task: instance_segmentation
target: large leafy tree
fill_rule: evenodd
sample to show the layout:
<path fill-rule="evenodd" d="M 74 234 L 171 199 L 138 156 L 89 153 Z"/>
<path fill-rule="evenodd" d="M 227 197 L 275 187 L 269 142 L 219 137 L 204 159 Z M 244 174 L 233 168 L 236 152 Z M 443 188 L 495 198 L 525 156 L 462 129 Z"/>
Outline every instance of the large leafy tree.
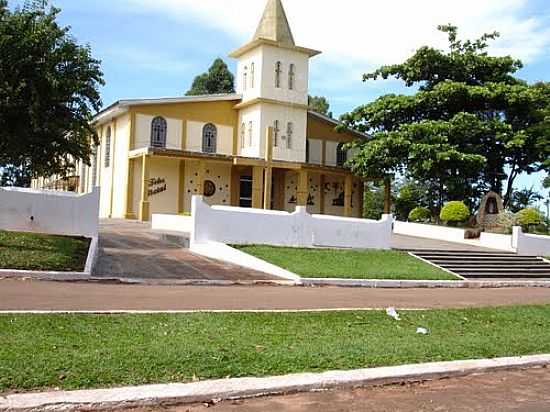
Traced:
<path fill-rule="evenodd" d="M 438 198 L 439 207 L 447 200 L 465 200 L 473 205 L 483 191 L 491 189 L 504 194 L 506 204 L 510 201 L 515 179 L 522 173 L 530 173 L 550 169 L 550 87 L 547 82 L 531 85 L 513 76 L 522 66 L 521 62 L 511 57 L 493 57 L 487 53 L 488 42 L 498 37 L 498 33 L 486 34 L 476 41 L 462 41 L 458 39 L 456 26 L 439 26 L 440 31 L 448 34 L 449 50 L 445 51 L 423 46 L 404 63 L 382 67 L 372 73 L 364 74 L 364 81 L 395 77 L 404 81 L 407 87 L 418 87 L 418 92 L 412 95 L 386 95 L 343 116 L 344 123 L 374 136 L 371 140 L 359 144 L 361 151 L 350 163 L 356 173 L 363 176 L 402 175 L 421 181 L 432 182 Z"/>
<path fill-rule="evenodd" d="M 332 113 L 330 111 L 330 105 L 326 97 L 320 96 L 314 96 L 308 95 L 308 105 L 309 109 L 321 114 L 332 117 Z"/>
<path fill-rule="evenodd" d="M 9 10 L 6 0 L 0 1 L 0 167 L 27 169 L 23 174 L 63 174 L 74 167 L 74 159 L 82 159 L 88 163 L 91 152 L 90 140 L 97 139 L 91 122 L 94 112 L 100 109 L 101 103 L 98 89 L 103 82 L 99 61 L 93 58 L 89 47 L 80 45 L 70 36 L 68 27 L 60 27 L 56 21 L 59 10 L 54 8 L 44 11 L 45 2 L 28 2 L 23 9 Z"/>
<path fill-rule="evenodd" d="M 235 93 L 234 80 L 234 76 L 229 69 L 226 63 L 221 58 L 217 58 L 213 63 L 207 72 L 196 76 L 189 91 L 187 91 L 186 95 L 191 96 L 202 95 Z"/>

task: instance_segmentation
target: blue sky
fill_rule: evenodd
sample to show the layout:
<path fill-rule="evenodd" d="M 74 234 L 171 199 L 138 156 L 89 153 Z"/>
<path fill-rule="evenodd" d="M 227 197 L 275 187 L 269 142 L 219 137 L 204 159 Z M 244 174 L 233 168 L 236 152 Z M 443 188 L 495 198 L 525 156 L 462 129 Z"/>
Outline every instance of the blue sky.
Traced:
<path fill-rule="evenodd" d="M 389 92 L 411 93 L 396 80 L 363 83 L 360 75 L 381 65 L 400 62 L 422 45 L 445 47 L 446 38 L 435 30 L 438 24 L 453 23 L 459 27 L 463 36 L 471 38 L 495 30 L 501 32 L 501 38 L 492 48 L 491 53 L 510 54 L 523 60 L 526 66 L 518 75 L 530 81 L 550 80 L 550 3 L 546 0 L 395 0 L 366 0 L 359 2 L 355 0 L 283 0 L 298 45 L 322 50 L 323 54 L 311 61 L 310 93 L 328 97 L 335 115 L 339 115 Z M 226 54 L 245 43 L 253 35 L 266 0 L 52 0 L 61 10 L 60 23 L 72 26 L 72 34 L 82 43 L 89 43 L 95 56 L 103 62 L 106 84 L 102 91 L 103 101 L 106 105 L 123 98 L 176 96 L 184 93 L 189 87 L 194 76 L 206 70 L 215 57 L 223 57 L 234 70 L 235 64 Z M 524 186 L 534 184 L 538 189 L 540 178 L 524 177 L 520 183 Z M 23 0 L 9 0 L 10 6 L 20 4 Z"/>

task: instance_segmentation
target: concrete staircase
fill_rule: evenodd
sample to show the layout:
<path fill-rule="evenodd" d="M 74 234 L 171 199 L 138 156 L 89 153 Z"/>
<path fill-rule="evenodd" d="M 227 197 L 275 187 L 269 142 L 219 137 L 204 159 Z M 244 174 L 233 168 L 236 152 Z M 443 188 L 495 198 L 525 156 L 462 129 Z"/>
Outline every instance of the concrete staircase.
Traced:
<path fill-rule="evenodd" d="M 515 254 L 506 252 L 463 251 L 435 250 L 411 250 L 412 254 L 435 265 L 459 275 L 469 280 L 550 280 L 550 263 L 546 262 L 541 258 L 533 256 L 519 256 Z"/>

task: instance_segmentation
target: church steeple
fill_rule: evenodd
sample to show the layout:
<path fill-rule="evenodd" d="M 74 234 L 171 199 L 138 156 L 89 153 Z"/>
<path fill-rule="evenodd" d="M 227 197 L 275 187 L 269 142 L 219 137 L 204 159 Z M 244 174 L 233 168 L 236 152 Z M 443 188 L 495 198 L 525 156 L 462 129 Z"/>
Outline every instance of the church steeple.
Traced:
<path fill-rule="evenodd" d="M 253 41 L 258 40 L 270 40 L 286 46 L 295 46 L 295 44 L 291 29 L 281 0 L 268 0 L 266 7 L 253 39 Z"/>

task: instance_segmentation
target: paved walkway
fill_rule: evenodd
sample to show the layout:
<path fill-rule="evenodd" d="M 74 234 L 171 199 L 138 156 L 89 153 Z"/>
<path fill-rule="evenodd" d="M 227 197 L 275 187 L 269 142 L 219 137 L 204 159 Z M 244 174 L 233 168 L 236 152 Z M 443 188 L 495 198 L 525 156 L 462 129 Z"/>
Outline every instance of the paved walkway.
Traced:
<path fill-rule="evenodd" d="M 511 371 L 428 382 L 403 386 L 391 386 L 311 393 L 237 401 L 224 402 L 214 406 L 208 405 L 192 405 L 170 408 L 157 407 L 151 408 L 124 409 L 128 412 L 207 412 L 263 412 L 267 411 L 288 412 L 394 412 L 541 412 L 550 410 L 550 369 L 531 369 L 520 371 Z"/>
<path fill-rule="evenodd" d="M 99 261 L 94 274 L 97 277 L 109 277 L 147 279 L 209 280 L 263 280 L 280 279 L 263 273 L 202 257 L 194 254 L 178 245 L 160 240 L 160 236 L 150 231 L 150 225 L 138 222 L 119 220 L 106 220 L 101 222 L 100 237 L 100 250 Z"/>
<path fill-rule="evenodd" d="M 360 308 L 386 308 L 390 306 L 401 308 L 431 308 L 539 304 L 550 304 L 550 289 L 545 288 L 473 289 L 387 289 L 281 287 L 259 286 L 250 287 L 148 286 L 81 283 L 65 283 L 17 280 L 0 280 L 0 310 L 58 310 L 62 311 L 149 310 L 153 311 L 174 310 L 270 310 Z"/>

